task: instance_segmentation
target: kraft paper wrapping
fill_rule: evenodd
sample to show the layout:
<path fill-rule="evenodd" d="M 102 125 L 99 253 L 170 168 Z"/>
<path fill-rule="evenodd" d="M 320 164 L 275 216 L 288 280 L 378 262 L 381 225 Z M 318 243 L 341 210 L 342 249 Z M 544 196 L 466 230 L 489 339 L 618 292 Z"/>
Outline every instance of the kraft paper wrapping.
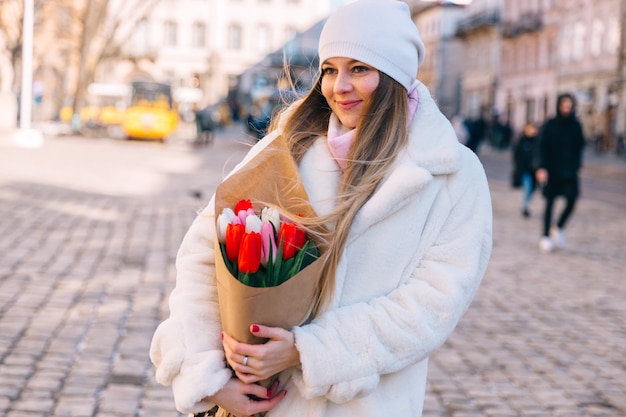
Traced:
<path fill-rule="evenodd" d="M 307 321 L 317 296 L 322 260 L 317 260 L 279 286 L 266 288 L 250 287 L 243 284 L 229 272 L 224 262 L 217 238 L 215 259 L 217 287 L 222 327 L 225 332 L 241 342 L 252 344 L 265 343 L 264 339 L 253 336 L 249 329 L 251 324 L 257 324 L 288 329 Z M 311 206 L 305 189 L 300 179 L 296 164 L 290 154 L 285 141 L 280 137 L 277 138 L 243 167 L 224 180 L 217 188 L 215 198 L 215 209 L 216 217 L 226 207 L 234 208 L 237 202 L 243 199 L 251 200 L 256 213 L 269 204 L 280 206 L 282 212 L 301 215 L 305 217 L 316 216 Z"/>

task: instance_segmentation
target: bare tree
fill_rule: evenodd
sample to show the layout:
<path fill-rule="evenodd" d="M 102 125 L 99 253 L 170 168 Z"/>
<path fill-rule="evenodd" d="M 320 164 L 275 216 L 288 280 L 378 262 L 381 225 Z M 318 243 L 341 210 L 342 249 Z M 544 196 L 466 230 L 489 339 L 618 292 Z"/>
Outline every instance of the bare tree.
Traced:
<path fill-rule="evenodd" d="M 99 63 L 105 58 L 120 57 L 125 41 L 131 38 L 137 23 L 146 18 L 152 10 L 161 0 L 87 0 L 81 21 L 82 27 L 79 50 L 80 56 L 78 74 L 73 106 L 75 112 L 83 102 L 88 84 L 94 80 L 94 74 Z"/>
<path fill-rule="evenodd" d="M 23 0 L 0 0 L 0 30 L 2 38 L 3 53 L 8 59 L 10 66 L 13 70 L 13 74 L 1 73 L 0 77 L 12 77 L 11 85 L 14 91 L 19 91 L 19 86 L 20 78 L 16 76 L 21 66 L 23 35 L 23 14 L 24 16 Z M 34 3 L 36 17 L 40 16 L 40 10 L 47 0 L 35 0 Z M 35 30 L 41 23 L 41 18 L 36 18 L 34 22 Z"/>
<path fill-rule="evenodd" d="M 149 16 L 150 12 L 162 0 L 85 0 L 79 1 L 35 0 L 35 38 L 39 46 L 40 55 L 59 48 L 55 44 L 57 40 L 48 33 L 44 35 L 40 31 L 43 21 L 42 9 L 48 5 L 55 6 L 57 12 L 62 2 L 65 8 L 71 8 L 72 19 L 70 23 L 74 39 L 63 47 L 69 49 L 70 55 L 78 56 L 76 83 L 74 87 L 72 108 L 74 112 L 78 111 L 85 99 L 87 87 L 94 79 L 94 75 L 99 63 L 105 58 L 121 58 L 124 42 L 131 38 L 137 23 Z M 14 74 L 18 74 L 21 60 L 22 40 L 23 0 L 0 0 L 0 30 L 3 42 L 5 56 L 7 56 L 14 73 L 12 82 L 14 91 L 19 91 L 19 79 Z M 46 59 L 42 56 L 33 58 L 35 65 L 43 63 Z M 72 65 L 72 59 L 63 63 L 63 65 Z M 68 71 L 66 67 L 57 69 L 61 71 Z M 0 74 L 1 78 L 10 74 Z"/>

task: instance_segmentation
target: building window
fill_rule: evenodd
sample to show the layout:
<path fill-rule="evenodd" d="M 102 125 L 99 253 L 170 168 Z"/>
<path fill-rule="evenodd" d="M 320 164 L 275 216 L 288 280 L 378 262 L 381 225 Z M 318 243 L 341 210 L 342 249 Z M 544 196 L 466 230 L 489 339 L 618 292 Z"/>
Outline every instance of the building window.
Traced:
<path fill-rule="evenodd" d="M 511 73 L 512 64 L 511 63 L 511 57 L 507 47 L 503 48 L 502 57 L 502 64 L 503 74 L 507 74 Z"/>
<path fill-rule="evenodd" d="M 199 48 L 203 48 L 206 44 L 206 24 L 197 22 L 192 25 L 192 47 Z"/>
<path fill-rule="evenodd" d="M 620 25 L 618 21 L 618 18 L 614 17 L 609 20 L 608 28 L 607 33 L 607 40 L 606 45 L 607 51 L 611 54 L 616 54 L 619 48 L 620 44 Z"/>
<path fill-rule="evenodd" d="M 164 23 L 164 45 L 172 47 L 177 45 L 177 23 L 170 21 Z"/>
<path fill-rule="evenodd" d="M 136 23 L 135 28 L 131 37 L 130 45 L 131 51 L 130 51 L 133 56 L 143 56 L 149 53 L 149 39 L 148 22 L 144 19 Z"/>
<path fill-rule="evenodd" d="M 238 24 L 231 24 L 228 28 L 227 44 L 229 49 L 240 50 L 242 47 L 242 27 Z"/>
<path fill-rule="evenodd" d="M 592 56 L 599 56 L 602 52 L 602 46 L 605 28 L 601 20 L 600 21 L 597 17 L 593 22 L 592 26 L 592 30 L 590 42 L 590 52 Z"/>
<path fill-rule="evenodd" d="M 585 45 L 586 29 L 583 23 L 579 22 L 574 25 L 574 35 L 572 49 L 572 56 L 575 61 L 580 61 L 584 58 L 585 54 Z"/>
<path fill-rule="evenodd" d="M 560 41 L 560 47 L 559 45 L 561 61 L 565 63 L 569 61 L 571 57 L 571 51 L 572 43 L 571 45 L 572 33 L 571 26 L 567 25 L 562 29 Z"/>
<path fill-rule="evenodd" d="M 257 39 L 256 37 L 257 47 L 259 52 L 266 53 L 271 50 L 271 35 L 270 28 L 266 25 L 260 25 L 257 31 Z"/>

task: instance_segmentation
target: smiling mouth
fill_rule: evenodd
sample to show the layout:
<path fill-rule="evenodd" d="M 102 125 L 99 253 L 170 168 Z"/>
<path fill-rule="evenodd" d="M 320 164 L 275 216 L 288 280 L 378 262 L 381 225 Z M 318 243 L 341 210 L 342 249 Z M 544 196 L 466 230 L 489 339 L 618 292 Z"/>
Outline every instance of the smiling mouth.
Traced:
<path fill-rule="evenodd" d="M 345 110 L 349 110 L 357 106 L 361 102 L 358 100 L 351 100 L 349 101 L 338 101 L 336 102 L 339 107 Z"/>

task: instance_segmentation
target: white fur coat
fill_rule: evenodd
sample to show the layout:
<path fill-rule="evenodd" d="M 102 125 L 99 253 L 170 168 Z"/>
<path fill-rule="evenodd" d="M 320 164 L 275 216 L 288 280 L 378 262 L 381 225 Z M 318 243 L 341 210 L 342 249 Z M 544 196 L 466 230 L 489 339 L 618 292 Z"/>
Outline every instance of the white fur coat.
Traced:
<path fill-rule="evenodd" d="M 394 169 L 357 215 L 336 275 L 336 290 L 333 305 L 310 324 L 293 329 L 302 364 L 301 368 L 284 371 L 280 379 L 288 394 L 267 417 L 299 417 L 380 416 L 415 417 L 421 415 L 426 383 L 428 356 L 445 342 L 470 304 L 485 272 L 491 250 L 491 202 L 484 170 L 475 154 L 459 143 L 451 125 L 440 112 L 424 85 L 418 84 L 419 107 L 412 123 L 408 150 L 400 155 Z M 177 408 L 182 412 L 200 412 L 213 406 L 206 398 L 222 388 L 232 373 L 224 366 L 214 274 L 214 208 L 212 200 L 189 229 L 177 256 L 177 284 L 170 297 L 170 317 L 159 326 L 154 336 L 150 352 L 158 382 L 172 385 Z M 322 215 L 331 209 L 340 173 L 326 146 L 325 139 L 321 137 L 301 161 L 300 173 L 315 210 Z M 252 149 L 241 166 L 277 136 L 271 134 Z"/>

